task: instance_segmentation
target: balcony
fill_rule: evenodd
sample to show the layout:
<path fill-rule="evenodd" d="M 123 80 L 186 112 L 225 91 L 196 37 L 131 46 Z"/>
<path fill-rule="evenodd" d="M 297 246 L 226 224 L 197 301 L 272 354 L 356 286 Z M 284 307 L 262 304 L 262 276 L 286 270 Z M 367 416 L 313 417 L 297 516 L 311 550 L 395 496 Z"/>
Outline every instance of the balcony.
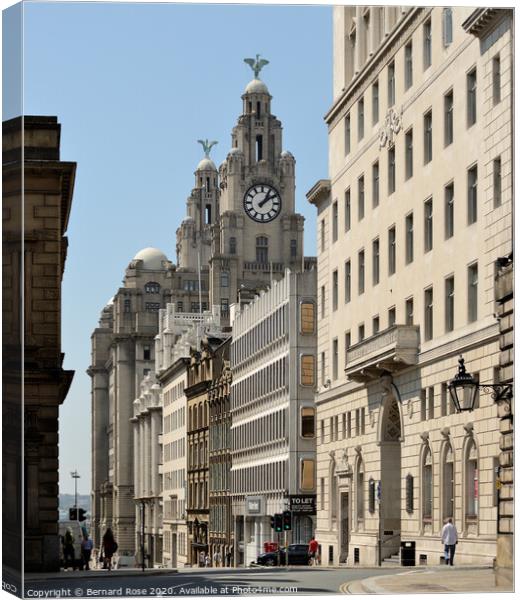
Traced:
<path fill-rule="evenodd" d="M 272 263 L 252 262 L 244 261 L 244 270 L 249 271 L 262 272 L 266 273 L 273 272 L 284 272 L 284 267 L 283 263 L 278 263 L 274 262 Z"/>
<path fill-rule="evenodd" d="M 347 352 L 345 372 L 349 379 L 357 382 L 364 383 L 377 379 L 384 373 L 390 373 L 395 374 L 410 366 L 417 364 L 420 340 L 419 326 L 396 325 L 350 347 Z"/>

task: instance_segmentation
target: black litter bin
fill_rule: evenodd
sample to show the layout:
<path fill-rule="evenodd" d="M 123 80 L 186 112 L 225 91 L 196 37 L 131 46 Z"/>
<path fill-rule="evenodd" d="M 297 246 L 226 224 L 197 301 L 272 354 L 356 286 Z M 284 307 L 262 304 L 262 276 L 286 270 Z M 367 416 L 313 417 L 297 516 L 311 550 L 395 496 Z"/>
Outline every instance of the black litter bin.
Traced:
<path fill-rule="evenodd" d="M 401 566 L 416 566 L 416 559 L 415 555 L 416 551 L 416 541 L 401 541 Z"/>

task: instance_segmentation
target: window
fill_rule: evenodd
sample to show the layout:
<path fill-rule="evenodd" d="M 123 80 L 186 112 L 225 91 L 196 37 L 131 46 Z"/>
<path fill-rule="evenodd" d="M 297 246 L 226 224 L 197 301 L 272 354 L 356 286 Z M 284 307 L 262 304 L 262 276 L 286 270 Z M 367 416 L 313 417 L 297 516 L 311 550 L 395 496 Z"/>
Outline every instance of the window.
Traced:
<path fill-rule="evenodd" d="M 229 285 L 229 272 L 227 271 L 222 271 L 221 274 L 221 287 L 228 287 Z"/>
<path fill-rule="evenodd" d="M 334 201 L 332 208 L 332 241 L 333 243 L 337 241 L 338 237 L 338 205 L 337 201 Z"/>
<path fill-rule="evenodd" d="M 372 318 L 372 334 L 374 335 L 378 333 L 380 329 L 380 319 L 378 315 Z"/>
<path fill-rule="evenodd" d="M 467 177 L 467 191 L 468 213 L 468 224 L 474 224 L 477 220 L 477 195 L 478 177 L 477 164 L 468 170 Z"/>
<path fill-rule="evenodd" d="M 447 239 L 451 238 L 454 234 L 454 184 L 450 182 L 445 188 L 445 238 Z"/>
<path fill-rule="evenodd" d="M 332 342 L 332 376 L 333 380 L 337 380 L 338 378 L 338 340 L 336 337 Z"/>
<path fill-rule="evenodd" d="M 431 21 L 429 20 L 424 23 L 423 28 L 423 64 L 424 70 L 431 66 L 432 62 L 432 36 Z"/>
<path fill-rule="evenodd" d="M 364 100 L 365 99 L 361 98 L 358 103 L 358 140 L 362 140 L 364 136 Z"/>
<path fill-rule="evenodd" d="M 405 483 L 406 491 L 406 509 L 409 514 L 413 513 L 414 509 L 414 478 L 409 472 L 406 477 L 406 485 Z"/>
<path fill-rule="evenodd" d="M 405 137 L 405 179 L 408 179 L 413 176 L 413 130 L 411 129 L 406 132 Z"/>
<path fill-rule="evenodd" d="M 405 324 L 408 325 L 413 325 L 414 319 L 414 306 L 413 297 L 406 299 L 405 306 Z"/>
<path fill-rule="evenodd" d="M 396 232 L 395 225 L 389 229 L 388 234 L 388 259 L 389 275 L 395 274 L 396 270 Z"/>
<path fill-rule="evenodd" d="M 405 82 L 405 90 L 409 89 L 413 83 L 413 62 L 412 43 L 411 41 L 406 44 L 405 49 L 405 58 L 404 56 L 405 72 L 404 76 Z"/>
<path fill-rule="evenodd" d="M 348 330 L 345 334 L 345 350 L 347 350 L 350 348 L 351 344 L 351 332 L 349 331 Z"/>
<path fill-rule="evenodd" d="M 146 302 L 145 305 L 145 310 L 149 312 L 157 312 L 160 308 L 160 303 L 150 302 Z"/>
<path fill-rule="evenodd" d="M 427 417 L 426 404 L 426 389 L 421 389 L 420 395 L 421 407 L 421 421 L 425 421 Z"/>
<path fill-rule="evenodd" d="M 345 232 L 349 231 L 351 227 L 351 195 L 350 188 L 348 188 L 345 192 Z"/>
<path fill-rule="evenodd" d="M 500 56 L 498 55 L 493 58 L 492 65 L 492 78 L 493 100 L 493 104 L 495 105 L 500 102 L 501 98 L 501 83 L 500 60 Z"/>
<path fill-rule="evenodd" d="M 466 517 L 475 520 L 478 514 L 479 481 L 478 470 L 477 450 L 474 442 L 471 442 L 467 451 L 465 466 L 466 490 L 466 496 L 465 509 Z"/>
<path fill-rule="evenodd" d="M 325 219 L 322 219 L 320 223 L 320 227 L 321 245 L 321 251 L 323 252 L 325 249 Z"/>
<path fill-rule="evenodd" d="M 235 255 L 236 253 L 236 237 L 230 237 L 229 242 L 229 252 L 231 255 Z"/>
<path fill-rule="evenodd" d="M 424 452 L 423 456 L 422 471 L 422 520 L 430 523 L 432 519 L 433 495 L 432 459 L 431 451 L 428 447 Z"/>
<path fill-rule="evenodd" d="M 181 312 L 182 314 L 184 306 L 183 305 L 183 301 L 177 301 L 176 308 L 176 312 Z"/>
<path fill-rule="evenodd" d="M 332 309 L 333 311 L 337 310 L 338 306 L 338 271 L 334 270 L 332 274 Z"/>
<path fill-rule="evenodd" d="M 379 163 L 377 160 L 372 166 L 372 204 L 375 209 L 379 204 Z"/>
<path fill-rule="evenodd" d="M 321 352 L 321 381 L 322 385 L 325 384 L 325 371 L 326 359 L 325 352 Z"/>
<path fill-rule="evenodd" d="M 405 242 L 406 262 L 407 264 L 412 262 L 414 257 L 413 250 L 413 244 L 414 240 L 413 233 L 413 213 L 411 213 L 405 217 L 405 224 L 406 238 Z"/>
<path fill-rule="evenodd" d="M 395 154 L 395 146 L 391 146 L 388 151 L 388 193 L 389 195 L 395 192 L 396 186 L 396 177 Z"/>
<path fill-rule="evenodd" d="M 453 39 L 452 13 L 452 8 L 444 8 L 443 11 L 442 32 L 443 30 L 443 41 L 444 47 L 448 46 L 452 43 Z"/>
<path fill-rule="evenodd" d="M 151 360 L 151 350 L 150 346 L 144 346 L 143 349 L 143 360 Z"/>
<path fill-rule="evenodd" d="M 325 310 L 325 286 L 321 286 L 321 317 L 322 319 L 325 318 L 326 311 Z"/>
<path fill-rule="evenodd" d="M 433 154 L 433 150 L 432 119 L 432 112 L 431 110 L 424 115 L 424 162 L 425 164 L 429 163 L 432 159 Z"/>
<path fill-rule="evenodd" d="M 428 396 L 428 419 L 434 419 L 435 415 L 434 408 L 434 388 L 435 387 L 431 386 L 427 388 Z"/>
<path fill-rule="evenodd" d="M 293 239 L 291 239 L 290 242 L 290 254 L 291 258 L 296 258 L 297 256 L 297 240 Z"/>
<path fill-rule="evenodd" d="M 494 207 L 496 208 L 501 205 L 502 197 L 502 176 L 501 161 L 501 157 L 496 157 L 493 162 L 493 195 Z"/>
<path fill-rule="evenodd" d="M 473 322 L 477 320 L 478 312 L 478 264 L 476 263 L 469 266 L 468 269 L 468 322 Z"/>
<path fill-rule="evenodd" d="M 345 154 L 346 156 L 350 153 L 351 149 L 351 120 L 350 113 L 346 115 L 345 120 Z"/>
<path fill-rule="evenodd" d="M 221 315 L 224 316 L 228 316 L 229 312 L 229 299 L 227 298 L 221 298 Z"/>
<path fill-rule="evenodd" d="M 469 127 L 476 123 L 477 117 L 477 100 L 476 96 L 477 92 L 477 74 L 476 69 L 474 69 L 467 74 L 467 126 Z"/>
<path fill-rule="evenodd" d="M 360 250 L 358 254 L 358 292 L 360 295 L 364 293 L 365 289 L 365 255 L 364 250 Z"/>
<path fill-rule="evenodd" d="M 372 86 L 372 121 L 373 125 L 377 124 L 379 120 L 379 85 L 376 81 Z"/>
<path fill-rule="evenodd" d="M 360 324 L 358 327 L 358 342 L 360 342 L 364 340 L 365 336 L 365 328 L 364 324 Z"/>
<path fill-rule="evenodd" d="M 300 361 L 300 382 L 302 386 L 315 386 L 315 359 L 314 355 L 306 354 L 308 355 L 302 355 Z"/>
<path fill-rule="evenodd" d="M 395 306 L 391 307 L 388 311 L 388 326 L 389 328 L 394 326 L 396 322 L 396 310 Z"/>
<path fill-rule="evenodd" d="M 451 447 L 449 444 L 445 450 L 442 468 L 442 482 L 443 486 L 442 503 L 442 515 L 443 519 L 452 518 L 454 517 L 454 471 L 453 452 Z"/>
<path fill-rule="evenodd" d="M 448 397 L 447 384 L 442 382 L 441 387 L 441 416 L 446 416 L 448 413 L 448 404 L 449 400 Z"/>
<path fill-rule="evenodd" d="M 351 261 L 349 260 L 345 262 L 345 303 L 346 303 L 350 302 L 351 298 Z"/>
<path fill-rule="evenodd" d="M 445 279 L 445 331 L 448 332 L 453 331 L 454 327 L 454 312 L 455 308 L 454 295 L 454 277 L 452 276 Z"/>
<path fill-rule="evenodd" d="M 424 202 L 424 251 L 427 252 L 431 251 L 433 247 L 433 202 L 432 198 L 430 198 Z"/>
<path fill-rule="evenodd" d="M 377 285 L 380 280 L 380 251 L 379 238 L 372 241 L 372 275 L 373 285 Z"/>
<path fill-rule="evenodd" d="M 388 107 L 393 106 L 395 102 L 395 64 L 392 60 L 388 67 Z"/>
<path fill-rule="evenodd" d="M 262 264 L 268 264 L 268 238 L 264 236 L 258 236 L 256 239 L 256 262 Z"/>
<path fill-rule="evenodd" d="M 315 486 L 314 476 L 315 476 L 314 459 L 303 459 L 301 462 L 301 482 L 300 489 L 303 491 L 310 491 L 314 490 Z"/>
<path fill-rule="evenodd" d="M 364 218 L 365 210 L 365 185 L 364 176 L 360 176 L 358 180 L 358 220 L 362 220 Z"/>
<path fill-rule="evenodd" d="M 433 335 L 433 288 L 431 287 L 426 289 L 424 293 L 424 339 L 427 341 L 432 339 Z"/>
<path fill-rule="evenodd" d="M 315 333 L 315 304 L 312 302 L 302 302 L 300 306 L 300 330 L 303 335 Z"/>
<path fill-rule="evenodd" d="M 152 294 L 160 293 L 160 284 L 156 282 L 149 282 L 145 284 L 145 293 L 154 293 Z"/>
<path fill-rule="evenodd" d="M 125 298 L 123 302 L 123 312 L 126 313 L 130 313 L 131 311 L 131 299 L 129 298 Z"/>
<path fill-rule="evenodd" d="M 311 407 L 303 407 L 301 410 L 301 436 L 305 438 L 315 438 L 315 409 Z"/>
<path fill-rule="evenodd" d="M 369 494 L 368 505 L 368 509 L 370 513 L 374 513 L 375 511 L 375 482 L 373 478 L 369 478 L 368 489 Z"/>
<path fill-rule="evenodd" d="M 445 94 L 444 99 L 444 145 L 447 146 L 452 143 L 454 138 L 453 134 L 454 130 L 453 125 L 453 113 L 454 105 L 453 90 L 451 90 Z"/>

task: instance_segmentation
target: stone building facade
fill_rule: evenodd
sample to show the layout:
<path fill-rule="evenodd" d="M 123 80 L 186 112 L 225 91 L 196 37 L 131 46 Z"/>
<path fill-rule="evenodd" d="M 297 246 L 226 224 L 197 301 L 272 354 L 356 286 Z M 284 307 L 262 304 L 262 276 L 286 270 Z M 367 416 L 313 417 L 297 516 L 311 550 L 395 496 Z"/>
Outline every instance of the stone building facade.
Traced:
<path fill-rule="evenodd" d="M 403 541 L 413 543 L 417 563 L 440 564 L 439 532 L 446 518 L 453 517 L 460 534 L 457 552 L 459 563 L 491 563 L 496 553 L 497 512 L 494 474 L 500 450 L 496 408 L 490 396 L 481 393 L 474 412 L 454 415 L 446 386 L 456 373 L 458 354 L 463 354 L 469 371 L 483 383 L 493 383 L 499 376 L 499 330 L 495 315 L 494 277 L 496 260 L 511 253 L 512 198 L 511 77 L 512 58 L 511 17 L 505 10 L 484 45 L 467 31 L 470 8 L 374 7 L 334 7 L 334 101 L 326 117 L 329 130 L 330 180 L 319 181 L 307 195 L 318 211 L 318 322 L 319 388 L 317 398 L 318 422 L 318 538 L 322 545 L 323 564 L 373 565 L 398 552 Z"/>
<path fill-rule="evenodd" d="M 232 323 L 231 368 L 233 375 L 230 403 L 231 419 L 231 469 L 230 492 L 234 525 L 234 562 L 235 566 L 250 565 L 263 550 L 263 542 L 274 541 L 275 534 L 270 525 L 270 516 L 290 508 L 291 498 L 306 498 L 313 506 L 316 492 L 316 442 L 314 394 L 316 382 L 316 270 L 294 274 L 286 270 L 284 279 L 273 283 L 270 289 L 240 311 L 237 307 Z M 313 510 L 305 514 L 294 514 L 289 541 L 308 543 L 314 531 Z"/>
<path fill-rule="evenodd" d="M 222 347 L 223 356 L 222 371 L 215 373 L 209 392 L 209 531 L 208 536 L 209 552 L 213 562 L 213 557 L 220 557 L 220 564 L 215 566 L 232 566 L 233 546 L 233 526 L 230 493 L 231 456 L 230 443 L 231 418 L 230 405 L 230 394 L 232 378 L 229 357 L 231 338 L 227 338 Z"/>
<path fill-rule="evenodd" d="M 4 437 L 3 470 L 4 489 L 3 514 L 3 543 L 5 563 L 18 570 L 37 571 L 54 571 L 59 569 L 60 557 L 58 527 L 59 481 L 58 421 L 60 407 L 66 397 L 75 372 L 63 369 L 64 356 L 61 346 L 61 285 L 66 261 L 68 241 L 65 235 L 71 208 L 77 163 L 60 160 L 60 142 L 61 126 L 56 117 L 26 116 L 3 122 L 3 315 L 2 328 L 3 350 L 3 415 Z M 25 510 L 21 514 L 21 497 Z"/>

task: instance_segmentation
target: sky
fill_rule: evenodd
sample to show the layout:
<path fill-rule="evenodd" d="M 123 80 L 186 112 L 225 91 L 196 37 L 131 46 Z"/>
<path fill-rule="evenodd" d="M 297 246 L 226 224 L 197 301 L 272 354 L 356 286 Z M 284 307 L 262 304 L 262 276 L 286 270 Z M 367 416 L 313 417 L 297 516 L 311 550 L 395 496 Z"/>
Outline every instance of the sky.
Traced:
<path fill-rule="evenodd" d="M 195 184 L 193 172 L 203 153 L 197 139 L 219 140 L 211 155 L 217 165 L 223 162 L 231 146 L 231 130 L 241 112 L 243 90 L 254 75 L 242 59 L 259 54 L 270 61 L 261 74 L 273 97 L 271 110 L 282 122 L 284 129 L 283 147 L 296 157 L 296 210 L 305 216 L 305 255 L 315 255 L 315 211 L 304 195 L 318 179 L 327 177 L 327 132 L 323 117 L 332 104 L 332 9 L 327 6 L 240 5 L 26 2 L 23 7 L 23 107 L 26 115 L 56 115 L 61 125 L 61 160 L 77 162 L 77 173 L 68 231 L 69 245 L 62 290 L 62 349 L 65 353 L 64 368 L 76 370 L 72 386 L 60 412 L 60 492 L 71 493 L 75 489 L 69 472 L 79 470 L 78 492 L 90 493 L 91 446 L 90 423 L 90 379 L 85 372 L 90 363 L 90 336 L 98 322 L 100 311 L 121 285 L 125 268 L 139 250 L 150 245 L 159 248 L 175 263 L 175 231 L 185 214 L 186 200 Z M 10 21 L 16 6 L 4 13 L 4 79 L 3 120 L 19 115 L 16 56 L 5 47 L 17 41 Z"/>

